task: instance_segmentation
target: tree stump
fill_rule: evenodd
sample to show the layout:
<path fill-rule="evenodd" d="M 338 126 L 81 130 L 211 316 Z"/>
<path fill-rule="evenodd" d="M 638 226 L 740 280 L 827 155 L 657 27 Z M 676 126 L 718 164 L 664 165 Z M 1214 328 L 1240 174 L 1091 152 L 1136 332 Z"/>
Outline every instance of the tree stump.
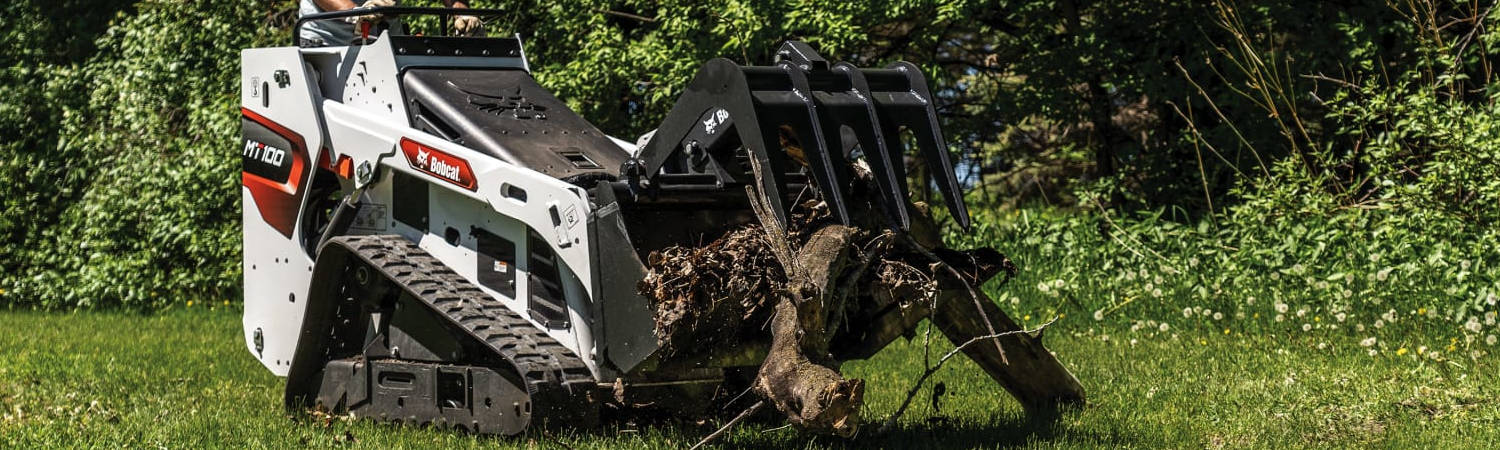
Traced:
<path fill-rule="evenodd" d="M 843 377 L 838 370 L 843 360 L 869 357 L 901 335 L 909 335 L 922 319 L 929 319 L 956 346 L 973 339 L 1022 329 L 978 288 L 993 276 L 1014 271 L 1013 264 L 991 248 L 957 251 L 943 247 L 937 227 L 922 204 L 909 204 L 914 222 L 908 234 L 885 230 L 878 205 L 864 204 L 853 227 L 831 221 L 823 204 L 815 199 L 796 205 L 789 228 L 783 230 L 754 191 L 747 188 L 760 221 L 701 248 L 670 248 L 649 258 L 649 273 L 640 291 L 656 302 L 658 340 L 675 352 L 692 353 L 692 344 L 722 339 L 726 328 L 751 334 L 767 332 L 758 326 L 769 321 L 770 347 L 750 388 L 802 429 L 850 437 L 859 430 L 865 382 Z M 962 351 L 1036 417 L 1052 417 L 1062 406 L 1084 402 L 1083 386 L 1037 338 L 1020 332 L 965 347 Z M 704 328 L 703 322 L 720 322 Z"/>

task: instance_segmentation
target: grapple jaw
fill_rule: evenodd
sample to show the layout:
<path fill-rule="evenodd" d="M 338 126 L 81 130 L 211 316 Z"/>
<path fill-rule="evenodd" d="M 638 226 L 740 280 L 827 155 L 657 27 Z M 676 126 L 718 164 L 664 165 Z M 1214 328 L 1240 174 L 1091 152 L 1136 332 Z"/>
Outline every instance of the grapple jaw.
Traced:
<path fill-rule="evenodd" d="M 851 161 L 862 156 L 874 179 L 879 203 L 892 228 L 906 230 L 910 228 L 903 133 L 907 133 L 928 165 L 931 180 L 944 197 L 951 214 L 961 227 L 968 229 L 970 221 L 925 78 L 915 65 L 901 61 L 882 69 L 862 69 L 845 62 L 831 64 L 804 42 L 788 41 L 778 51 L 775 66 L 741 66 L 726 59 L 714 59 L 705 64 L 659 128 L 621 170 L 636 193 L 653 190 L 666 178 L 712 177 L 719 186 L 729 183 L 754 183 L 767 200 L 778 220 L 786 226 L 788 178 L 804 173 L 810 176 L 833 216 L 846 225 L 851 223 L 848 193 L 853 185 Z"/>

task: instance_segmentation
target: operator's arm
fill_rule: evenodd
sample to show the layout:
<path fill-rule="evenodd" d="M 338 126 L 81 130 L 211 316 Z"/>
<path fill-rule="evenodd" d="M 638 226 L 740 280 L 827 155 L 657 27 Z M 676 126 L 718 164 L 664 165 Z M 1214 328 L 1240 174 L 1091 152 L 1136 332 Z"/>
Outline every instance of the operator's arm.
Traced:
<path fill-rule="evenodd" d="M 355 8 L 357 6 L 350 0 L 313 0 L 316 6 L 324 12 L 342 11 Z"/>
<path fill-rule="evenodd" d="M 467 15 L 458 15 L 453 17 L 454 30 L 458 36 L 484 36 L 483 23 L 478 17 Z M 469 7 L 468 0 L 443 0 L 443 3 L 450 8 L 462 8 L 466 9 Z"/>

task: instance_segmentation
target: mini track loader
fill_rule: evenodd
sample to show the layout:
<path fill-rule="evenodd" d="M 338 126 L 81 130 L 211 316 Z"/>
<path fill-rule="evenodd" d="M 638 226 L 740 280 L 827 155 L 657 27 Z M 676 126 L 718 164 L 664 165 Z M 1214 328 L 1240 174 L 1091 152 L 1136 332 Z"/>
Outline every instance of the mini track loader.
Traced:
<path fill-rule="evenodd" d="M 1016 328 L 987 298 L 910 301 L 892 297 L 907 285 L 892 284 L 883 295 L 858 286 L 883 286 L 871 273 L 905 256 L 898 242 L 922 243 L 959 270 L 926 279 L 946 293 L 954 281 L 980 282 L 999 272 L 966 253 L 942 249 L 924 211 L 908 200 L 905 148 L 920 156 L 955 222 L 966 228 L 969 221 L 923 74 L 909 63 L 871 70 L 825 60 L 804 43 L 786 42 L 772 66 L 742 66 L 723 58 L 707 62 L 657 130 L 633 143 L 611 137 L 586 121 L 534 81 L 520 37 L 481 38 L 407 34 L 392 20 L 346 46 L 253 48 L 242 54 L 244 293 L 244 335 L 249 351 L 275 374 L 286 377 L 285 404 L 295 410 L 317 409 L 392 422 L 447 425 L 479 433 L 513 435 L 542 424 L 587 426 L 608 415 L 644 409 L 703 415 L 753 387 L 800 424 L 812 427 L 834 400 L 789 391 L 798 382 L 766 375 L 780 345 L 800 356 L 776 364 L 813 364 L 836 371 L 837 361 L 867 357 L 929 316 L 953 339 Z M 965 350 L 1029 407 L 1083 398 L 1076 382 L 1031 336 L 1017 335 Z M 733 258 L 719 267 L 743 264 L 749 269 L 715 274 L 723 280 L 762 270 L 761 284 L 735 291 L 668 281 L 710 272 L 702 246 L 762 228 L 779 232 L 742 241 L 763 258 Z M 770 317 L 805 317 L 812 305 L 830 309 L 836 299 L 804 301 L 808 292 L 835 292 L 831 284 L 771 292 L 811 272 L 853 287 L 839 314 L 800 323 L 819 343 L 779 344 Z M 786 243 L 811 242 L 832 229 L 883 244 L 830 246 L 837 255 L 860 253 L 868 269 L 814 270 L 787 260 L 812 251 Z M 847 436 L 857 424 L 862 384 L 841 380 L 829 392 L 851 409 L 826 428 Z M 700 327 L 687 336 L 666 326 L 688 314 L 706 321 L 720 305 L 734 306 L 738 329 Z M 385 8 L 310 15 L 297 24 L 376 12 L 390 18 L 451 15 L 452 9 Z M 775 302 L 781 297 L 801 299 L 784 311 Z M 500 11 L 465 10 L 464 14 L 494 16 Z M 871 258 L 874 247 L 894 249 Z M 687 260 L 705 267 L 685 270 Z"/>

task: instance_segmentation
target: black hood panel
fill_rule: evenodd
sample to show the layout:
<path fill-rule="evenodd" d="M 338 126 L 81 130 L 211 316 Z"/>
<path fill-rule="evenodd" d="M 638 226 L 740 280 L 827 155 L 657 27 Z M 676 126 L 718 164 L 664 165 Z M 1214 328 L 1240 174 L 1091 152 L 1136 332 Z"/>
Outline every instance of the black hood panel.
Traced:
<path fill-rule="evenodd" d="M 561 179 L 588 177 L 614 178 L 629 155 L 599 130 L 542 87 L 526 72 L 521 70 L 467 69 L 410 69 L 403 74 L 402 82 L 411 122 L 414 127 L 515 164 Z"/>

